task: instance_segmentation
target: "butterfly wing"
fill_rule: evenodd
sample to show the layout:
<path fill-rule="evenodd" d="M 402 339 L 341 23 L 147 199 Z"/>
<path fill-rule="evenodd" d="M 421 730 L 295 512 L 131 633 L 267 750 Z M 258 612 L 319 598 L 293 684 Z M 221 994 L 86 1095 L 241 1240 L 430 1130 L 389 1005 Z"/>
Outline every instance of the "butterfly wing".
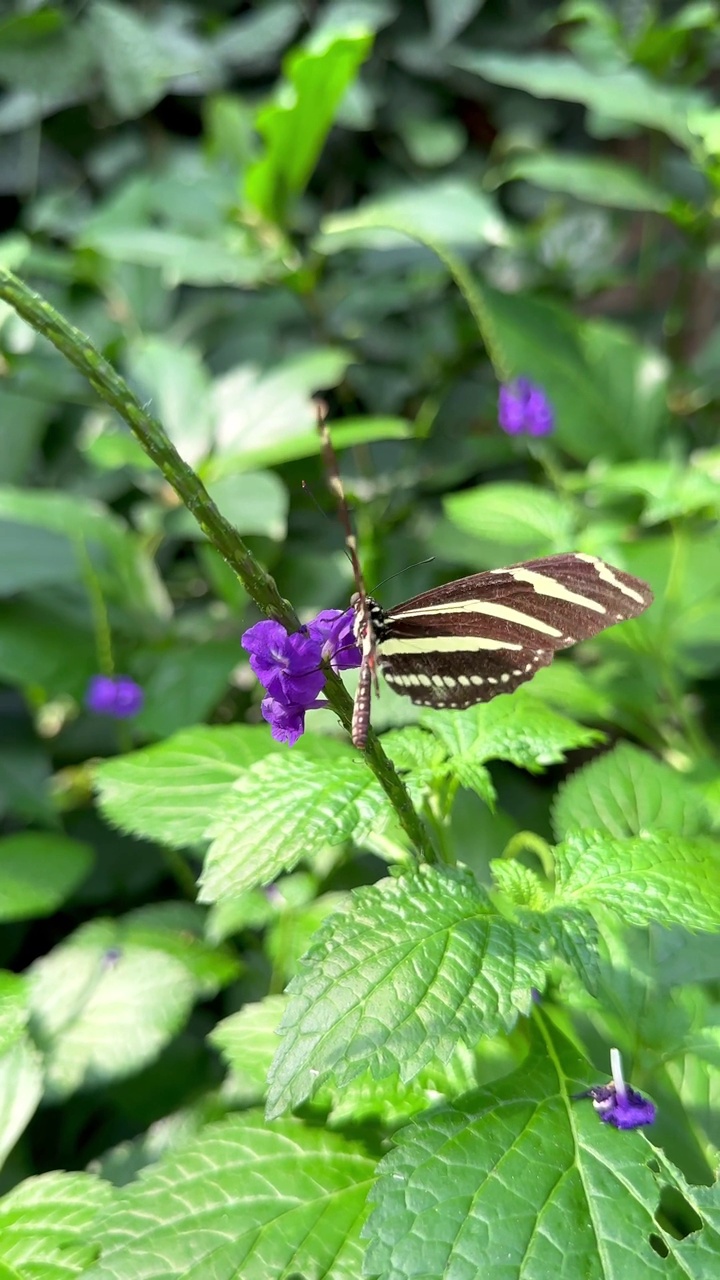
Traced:
<path fill-rule="evenodd" d="M 377 638 L 377 656 L 383 675 L 393 689 L 410 697 L 413 702 L 439 708 L 463 708 L 513 690 L 551 662 L 556 652 L 643 612 L 654 599 L 646 583 L 589 555 L 570 553 L 535 560 L 462 578 L 415 597 L 385 613 Z"/>

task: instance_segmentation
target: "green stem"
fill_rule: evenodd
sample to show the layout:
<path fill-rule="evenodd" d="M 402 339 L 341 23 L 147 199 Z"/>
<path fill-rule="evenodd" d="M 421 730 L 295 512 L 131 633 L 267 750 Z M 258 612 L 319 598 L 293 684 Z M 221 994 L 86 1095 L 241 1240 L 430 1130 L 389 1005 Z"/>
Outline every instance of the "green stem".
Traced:
<path fill-rule="evenodd" d="M 291 632 L 301 625 L 293 608 L 280 594 L 274 581 L 250 552 L 237 532 L 219 511 L 196 472 L 181 458 L 158 420 L 150 415 L 117 372 L 97 350 L 87 336 L 74 327 L 43 298 L 7 269 L 0 266 L 0 296 L 39 333 L 48 339 L 85 377 L 103 401 L 114 409 L 127 424 L 140 444 L 191 513 L 206 536 L 241 580 L 247 592 L 263 614 L 280 622 Z M 384 752 L 375 734 L 371 732 L 364 757 L 388 796 L 411 843 L 421 860 L 432 862 L 437 859 L 404 784 Z M 330 672 L 324 694 L 346 730 L 351 730 L 352 701 L 340 679 Z"/>
<path fill-rule="evenodd" d="M 112 675 L 114 671 L 114 663 L 111 632 L 106 608 L 101 586 L 94 568 L 84 539 L 80 534 L 75 539 L 83 580 L 85 584 L 90 604 L 98 663 L 98 671 L 104 675 Z"/>
<path fill-rule="evenodd" d="M 475 321 L 485 348 L 499 382 L 511 382 L 512 375 L 498 339 L 493 321 L 482 289 L 463 261 L 433 237 L 400 219 L 383 218 L 382 222 L 372 222 L 372 228 L 393 230 L 425 246 L 443 263 L 458 289 Z"/>
<path fill-rule="evenodd" d="M 553 882 L 555 870 L 551 846 L 541 836 L 529 831 L 520 831 L 510 838 L 501 855 L 503 859 L 514 859 L 525 850 L 534 853 L 540 862 L 547 880 Z"/>

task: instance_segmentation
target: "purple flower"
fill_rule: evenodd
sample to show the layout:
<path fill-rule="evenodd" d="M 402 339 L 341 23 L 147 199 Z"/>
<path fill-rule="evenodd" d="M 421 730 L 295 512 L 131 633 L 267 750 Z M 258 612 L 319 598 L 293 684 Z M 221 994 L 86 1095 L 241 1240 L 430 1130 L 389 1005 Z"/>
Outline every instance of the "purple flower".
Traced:
<path fill-rule="evenodd" d="M 272 620 L 264 620 L 256 624 L 244 633 L 240 642 L 250 654 L 250 664 L 259 681 L 273 698 L 281 702 L 309 706 L 323 688 L 326 678 L 321 668 L 322 656 L 322 642 L 312 638 L 300 631 L 290 635 L 282 624 Z"/>
<path fill-rule="evenodd" d="M 98 674 L 91 678 L 85 695 L 85 705 L 92 713 L 110 715 L 118 720 L 134 716 L 142 709 L 144 694 L 143 690 L 131 677 L 122 675 L 112 676 Z"/>
<path fill-rule="evenodd" d="M 500 388 L 498 404 L 498 418 L 500 427 L 507 433 L 513 435 L 523 434 L 537 437 L 550 434 L 554 427 L 554 410 L 543 389 L 523 376 L 514 382 Z"/>
<path fill-rule="evenodd" d="M 359 665 L 361 658 L 352 633 L 353 611 L 325 610 L 298 632 L 291 634 L 280 623 L 270 620 L 260 621 L 243 634 L 241 642 L 250 655 L 250 665 L 267 693 L 261 704 L 262 717 L 270 724 L 273 738 L 292 746 L 304 732 L 306 711 L 328 705 L 317 697 L 326 683 L 326 675 L 322 667 L 323 662 L 329 661 L 334 670 Z"/>
<path fill-rule="evenodd" d="M 322 643 L 322 658 L 329 661 L 334 671 L 356 667 L 361 664 L 361 652 L 357 645 L 354 633 L 354 609 L 344 611 L 333 609 L 321 611 L 314 620 L 308 623 L 306 629 L 311 638 Z"/>
<path fill-rule="evenodd" d="M 611 1049 L 611 1064 L 613 1080 L 611 1084 L 594 1086 L 576 1095 L 577 1099 L 590 1097 L 601 1121 L 622 1130 L 632 1129 L 653 1124 L 656 1117 L 656 1108 L 654 1103 L 626 1084 L 623 1077 L 620 1055 L 618 1049 Z"/>
<path fill-rule="evenodd" d="M 284 703 L 268 694 L 261 703 L 261 711 L 263 718 L 271 725 L 271 733 L 274 740 L 293 746 L 305 730 L 305 714 L 306 710 L 319 708 L 328 705 L 323 701 L 316 700 L 308 705 L 301 705 L 293 703 Z"/>

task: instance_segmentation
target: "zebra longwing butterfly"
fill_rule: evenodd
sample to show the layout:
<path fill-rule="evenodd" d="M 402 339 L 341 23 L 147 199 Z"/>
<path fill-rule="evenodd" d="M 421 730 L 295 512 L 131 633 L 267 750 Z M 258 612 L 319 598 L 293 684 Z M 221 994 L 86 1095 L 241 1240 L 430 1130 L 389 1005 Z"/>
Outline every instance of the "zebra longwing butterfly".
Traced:
<path fill-rule="evenodd" d="M 352 739 L 355 746 L 364 749 L 368 734 L 372 685 L 377 689 L 377 667 L 393 690 L 409 697 L 416 704 L 442 709 L 461 709 L 513 691 L 551 661 L 557 651 L 594 636 L 606 628 L 641 614 L 654 600 L 649 585 L 592 555 L 577 553 L 558 554 L 476 574 L 431 589 L 386 611 L 366 592 L 336 459 L 323 414 L 318 419 L 331 486 L 338 500 L 357 586 L 352 602 L 355 612 L 354 630 L 362 657 L 353 715 Z"/>

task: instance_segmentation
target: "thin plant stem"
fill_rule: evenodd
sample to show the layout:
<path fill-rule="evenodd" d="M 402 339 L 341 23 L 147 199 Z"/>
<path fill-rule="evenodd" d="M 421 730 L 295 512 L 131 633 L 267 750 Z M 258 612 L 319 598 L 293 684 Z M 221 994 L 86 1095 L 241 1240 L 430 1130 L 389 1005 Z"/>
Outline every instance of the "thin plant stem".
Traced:
<path fill-rule="evenodd" d="M 119 414 L 206 535 L 244 585 L 246 591 L 263 614 L 282 623 L 291 632 L 301 625 L 292 605 L 281 596 L 275 582 L 249 550 L 238 533 L 218 509 L 196 472 L 181 458 L 159 421 L 148 412 L 118 373 L 98 351 L 88 337 L 68 322 L 51 304 L 10 271 L 0 265 L 0 296 L 35 330 L 50 341 L 88 381 L 101 399 Z M 438 860 L 403 782 L 383 750 L 375 733 L 370 732 L 364 757 L 388 797 L 419 859 L 430 863 Z M 324 693 L 348 733 L 351 727 L 352 701 L 339 677 L 329 671 Z"/>

